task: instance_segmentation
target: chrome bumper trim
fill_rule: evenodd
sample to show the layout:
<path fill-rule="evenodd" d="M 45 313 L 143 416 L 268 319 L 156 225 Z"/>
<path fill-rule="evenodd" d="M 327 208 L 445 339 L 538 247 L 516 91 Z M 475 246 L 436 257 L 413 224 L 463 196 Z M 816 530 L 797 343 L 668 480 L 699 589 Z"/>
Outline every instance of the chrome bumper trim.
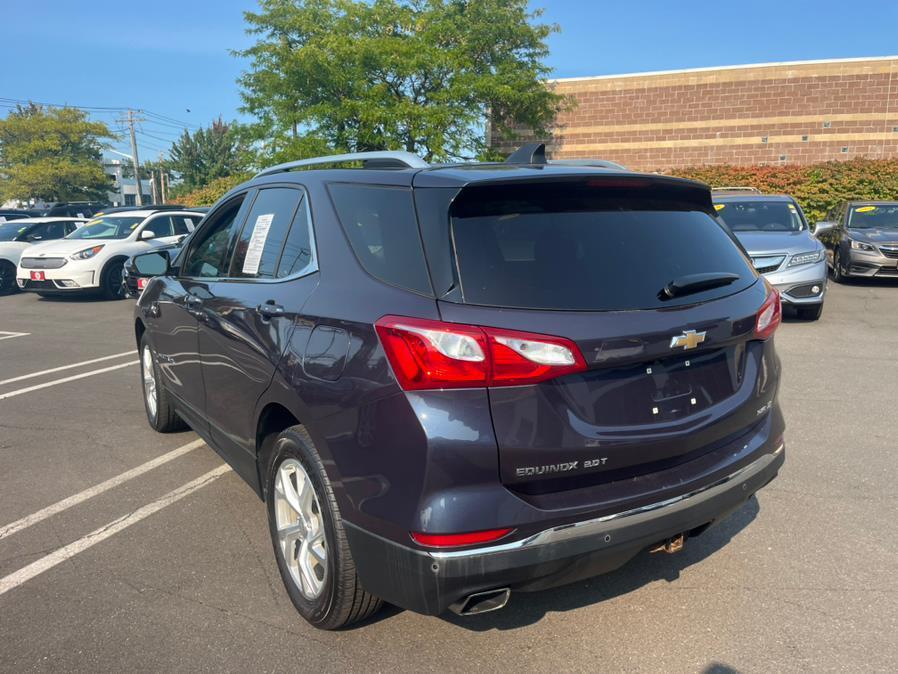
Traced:
<path fill-rule="evenodd" d="M 725 485 L 763 470 L 785 449 L 783 441 L 773 452 L 766 454 L 731 474 L 699 489 L 658 502 L 601 517 L 558 526 L 534 534 L 527 538 L 507 543 L 485 547 L 455 551 L 428 551 L 434 559 L 444 559 L 482 556 L 550 544 L 574 538 L 587 537 L 601 533 L 609 522 L 640 515 L 672 506 L 700 496 L 712 496 L 711 491 L 722 492 Z M 606 535 L 606 543 L 610 541 L 610 535 Z"/>

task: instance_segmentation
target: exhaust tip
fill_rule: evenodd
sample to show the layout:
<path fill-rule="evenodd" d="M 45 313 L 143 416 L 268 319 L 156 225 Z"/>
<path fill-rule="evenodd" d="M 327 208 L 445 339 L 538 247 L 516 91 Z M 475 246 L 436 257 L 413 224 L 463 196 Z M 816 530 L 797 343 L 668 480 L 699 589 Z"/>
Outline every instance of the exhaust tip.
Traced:
<path fill-rule="evenodd" d="M 502 588 L 472 594 L 460 600 L 449 607 L 451 611 L 461 616 L 466 616 L 477 615 L 501 609 L 505 607 L 510 597 L 510 588 Z"/>

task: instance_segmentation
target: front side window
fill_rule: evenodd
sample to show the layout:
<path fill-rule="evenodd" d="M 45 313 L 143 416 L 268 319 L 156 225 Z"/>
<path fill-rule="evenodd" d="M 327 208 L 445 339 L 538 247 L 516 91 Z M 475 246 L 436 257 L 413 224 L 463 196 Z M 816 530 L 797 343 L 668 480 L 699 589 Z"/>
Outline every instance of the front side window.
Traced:
<path fill-rule="evenodd" d="M 866 205 L 851 206 L 847 227 L 851 229 L 877 229 L 894 230 L 898 229 L 898 203 L 894 204 Z"/>
<path fill-rule="evenodd" d="M 198 278 L 214 278 L 226 276 L 230 260 L 229 245 L 239 226 L 243 221 L 245 213 L 242 209 L 246 195 L 243 194 L 229 201 L 214 213 L 195 235 L 181 267 L 183 276 Z"/>
<path fill-rule="evenodd" d="M 119 216 L 111 215 L 93 219 L 83 226 L 77 229 L 66 238 L 71 239 L 125 239 L 133 232 L 144 219 L 143 217 L 125 216 Z"/>
<path fill-rule="evenodd" d="M 174 235 L 172 221 L 172 217 L 167 215 L 163 216 L 156 216 L 145 226 L 143 231 L 153 231 L 155 238 L 170 237 Z"/>
<path fill-rule="evenodd" d="M 243 229 L 236 243 L 231 270 L 231 276 L 239 278 L 274 278 L 287 235 L 304 194 L 300 189 L 278 187 L 261 189 L 255 199 Z"/>
<path fill-rule="evenodd" d="M 798 209 L 793 203 L 777 200 L 764 201 L 758 200 L 748 200 L 742 201 L 728 200 L 714 204 L 718 215 L 733 232 L 798 232 L 806 226 Z"/>

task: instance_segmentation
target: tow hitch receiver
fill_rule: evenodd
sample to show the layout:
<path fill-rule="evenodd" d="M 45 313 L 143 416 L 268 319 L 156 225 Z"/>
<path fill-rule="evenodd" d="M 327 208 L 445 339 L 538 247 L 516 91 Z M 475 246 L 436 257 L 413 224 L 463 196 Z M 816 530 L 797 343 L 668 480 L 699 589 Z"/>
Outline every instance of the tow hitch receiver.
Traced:
<path fill-rule="evenodd" d="M 683 549 L 685 540 L 685 535 L 681 533 L 659 543 L 650 549 L 651 554 L 663 552 L 670 554 L 677 553 Z"/>

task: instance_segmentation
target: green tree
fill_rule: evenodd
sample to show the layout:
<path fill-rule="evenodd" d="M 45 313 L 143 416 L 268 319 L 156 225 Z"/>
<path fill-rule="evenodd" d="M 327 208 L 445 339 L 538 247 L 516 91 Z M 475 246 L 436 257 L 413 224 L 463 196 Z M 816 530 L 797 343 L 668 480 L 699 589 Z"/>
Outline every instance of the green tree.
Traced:
<path fill-rule="evenodd" d="M 227 123 L 218 118 L 207 128 L 201 128 L 191 134 L 185 129 L 181 136 L 172 146 L 167 167 L 178 174 L 181 180 L 179 191 L 190 191 L 207 184 L 216 179 L 230 176 L 245 171 L 247 164 L 247 155 L 243 137 L 236 125 Z"/>
<path fill-rule="evenodd" d="M 10 199 L 28 200 L 32 198 L 46 201 L 105 200 L 112 183 L 105 173 L 101 161 L 102 139 L 115 137 L 104 123 L 89 120 L 84 112 L 71 108 L 47 108 L 33 104 L 19 106 L 0 122 L 0 193 L 0 202 Z"/>
<path fill-rule="evenodd" d="M 565 100 L 544 85 L 549 70 L 542 62 L 548 52 L 545 40 L 557 27 L 536 22 L 541 12 L 531 12 L 525 0 L 260 0 L 260 12 L 245 12 L 249 34 L 258 36 L 254 45 L 236 54 L 249 60 L 251 68 L 240 77 L 245 111 L 257 116 L 260 135 L 270 140 L 269 155 L 309 134 L 335 150 L 405 149 L 432 161 L 480 156 L 486 152 L 484 128 L 488 120 L 493 134 L 512 139 L 516 125 L 544 134 Z"/>

